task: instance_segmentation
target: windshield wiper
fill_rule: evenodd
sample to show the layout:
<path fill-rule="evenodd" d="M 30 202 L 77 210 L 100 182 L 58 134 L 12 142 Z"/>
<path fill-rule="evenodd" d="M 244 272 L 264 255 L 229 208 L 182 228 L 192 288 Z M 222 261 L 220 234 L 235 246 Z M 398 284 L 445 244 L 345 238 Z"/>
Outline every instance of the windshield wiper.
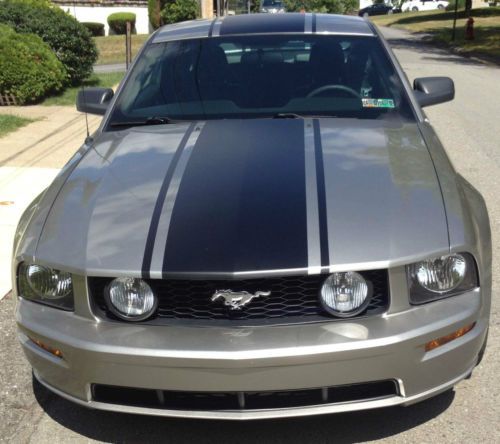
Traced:
<path fill-rule="evenodd" d="M 289 113 L 277 113 L 272 116 L 273 119 L 305 119 L 307 118 L 312 119 L 317 118 L 315 119 L 322 118 L 334 118 L 338 116 L 334 114 L 319 115 L 321 114 L 307 114 L 303 115 L 296 113 L 291 112 Z"/>
<path fill-rule="evenodd" d="M 301 119 L 306 117 L 296 113 L 277 113 L 272 116 L 273 119 Z"/>
<path fill-rule="evenodd" d="M 154 125 L 167 124 L 174 123 L 174 121 L 168 117 L 153 116 L 149 117 L 142 121 L 136 121 L 114 122 L 110 123 L 110 127 L 116 127 L 137 126 L 143 126 Z"/>

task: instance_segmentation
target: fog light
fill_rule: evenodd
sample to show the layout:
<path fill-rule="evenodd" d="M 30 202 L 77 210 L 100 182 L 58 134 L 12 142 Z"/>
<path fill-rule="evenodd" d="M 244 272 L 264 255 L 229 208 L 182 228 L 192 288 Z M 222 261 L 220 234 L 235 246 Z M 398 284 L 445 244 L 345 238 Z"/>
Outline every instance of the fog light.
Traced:
<path fill-rule="evenodd" d="M 320 299 L 325 310 L 337 317 L 349 317 L 354 316 L 362 312 L 368 304 L 370 299 L 370 287 L 368 282 L 357 272 L 336 272 L 329 276 L 324 282 L 320 292 Z"/>
<path fill-rule="evenodd" d="M 134 278 L 123 278 L 115 278 L 108 286 L 105 291 L 105 299 L 108 306 L 112 313 L 123 320 L 134 321 L 141 321 L 147 319 L 156 311 L 157 305 L 157 299 L 148 283 L 142 279 Z"/>
<path fill-rule="evenodd" d="M 450 342 L 463 336 L 472 330 L 477 323 L 473 323 L 469 325 L 461 328 L 450 334 L 433 340 L 425 344 L 425 351 L 427 352 L 435 349 L 445 344 Z"/>

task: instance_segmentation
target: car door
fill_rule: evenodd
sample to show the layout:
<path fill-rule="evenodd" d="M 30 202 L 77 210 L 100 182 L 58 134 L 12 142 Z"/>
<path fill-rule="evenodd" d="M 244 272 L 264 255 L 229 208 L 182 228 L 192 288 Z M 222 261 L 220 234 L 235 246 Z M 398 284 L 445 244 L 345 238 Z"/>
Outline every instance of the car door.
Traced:
<path fill-rule="evenodd" d="M 373 15 L 384 15 L 386 12 L 386 5 L 384 4 L 375 4 L 374 7 L 374 11 Z"/>
<path fill-rule="evenodd" d="M 423 8 L 422 6 L 421 10 L 426 11 L 437 9 L 437 5 L 435 0 L 423 0 L 422 2 L 423 4 Z"/>

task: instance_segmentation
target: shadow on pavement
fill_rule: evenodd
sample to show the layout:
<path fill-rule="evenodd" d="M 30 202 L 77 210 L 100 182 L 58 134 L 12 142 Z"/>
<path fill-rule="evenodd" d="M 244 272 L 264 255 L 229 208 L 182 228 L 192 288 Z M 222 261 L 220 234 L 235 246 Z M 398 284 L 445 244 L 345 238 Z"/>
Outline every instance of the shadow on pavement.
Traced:
<path fill-rule="evenodd" d="M 428 421 L 444 412 L 451 404 L 455 396 L 453 391 L 446 392 L 436 397 L 406 408 L 396 407 L 360 412 L 290 419 L 243 422 L 174 419 L 168 418 L 125 414 L 93 410 L 85 408 L 70 402 L 50 392 L 34 380 L 33 386 L 36 399 L 48 416 L 61 425 L 88 438 L 109 442 L 132 442 L 219 443 L 228 442 L 249 443 L 284 442 L 288 443 L 322 442 L 349 443 L 386 438 L 398 434 Z"/>

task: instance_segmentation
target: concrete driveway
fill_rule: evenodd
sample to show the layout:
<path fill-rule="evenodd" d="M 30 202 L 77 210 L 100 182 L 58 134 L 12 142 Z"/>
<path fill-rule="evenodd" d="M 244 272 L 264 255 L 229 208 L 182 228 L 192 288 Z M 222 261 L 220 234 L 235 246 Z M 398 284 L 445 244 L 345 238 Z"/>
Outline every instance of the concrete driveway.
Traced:
<path fill-rule="evenodd" d="M 428 115 L 438 132 L 458 170 L 484 194 L 489 207 L 495 244 L 494 297 L 489 346 L 483 363 L 476 369 L 472 378 L 459 384 L 454 391 L 411 407 L 290 420 L 237 423 L 178 420 L 90 411 L 52 395 L 35 384 L 33 391 L 30 371 L 17 345 L 12 314 L 15 304 L 10 295 L 0 302 L 0 344 L 2 351 L 0 363 L 0 441 L 42 443 L 103 441 L 107 442 L 246 443 L 256 442 L 317 443 L 371 442 L 375 441 L 429 443 L 481 442 L 485 444 L 500 442 L 500 320 L 498 295 L 500 274 L 498 261 L 500 226 L 500 100 L 500 68 L 457 57 L 429 47 L 399 31 L 386 30 L 387 34 L 410 78 L 421 76 L 447 75 L 456 79 L 457 97 L 454 102 L 428 109 Z"/>
<path fill-rule="evenodd" d="M 0 107 L 0 114 L 12 114 L 37 120 L 36 121 L 0 139 L 0 300 L 11 290 L 10 261 L 14 232 L 21 214 L 30 202 L 49 185 L 60 170 L 82 143 L 86 134 L 85 117 L 73 107 L 61 106 L 28 106 L 24 107 Z M 89 127 L 92 132 L 96 129 L 101 119 L 99 116 L 89 116 Z"/>

